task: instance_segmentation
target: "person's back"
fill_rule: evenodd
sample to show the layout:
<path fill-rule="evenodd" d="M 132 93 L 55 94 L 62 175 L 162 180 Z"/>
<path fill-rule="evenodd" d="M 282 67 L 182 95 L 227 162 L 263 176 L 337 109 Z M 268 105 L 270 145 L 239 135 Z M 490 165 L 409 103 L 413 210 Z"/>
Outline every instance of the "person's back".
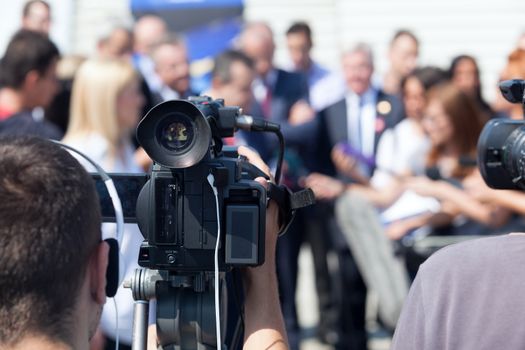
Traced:
<path fill-rule="evenodd" d="M 525 349 L 525 335 L 516 328 L 525 323 L 524 303 L 525 283 L 525 236 L 520 234 L 493 237 L 470 241 L 447 247 L 434 254 L 421 266 L 401 315 L 394 337 L 392 350 L 416 350 L 435 349 L 448 350 L 459 349 L 464 350 L 477 349 Z"/>

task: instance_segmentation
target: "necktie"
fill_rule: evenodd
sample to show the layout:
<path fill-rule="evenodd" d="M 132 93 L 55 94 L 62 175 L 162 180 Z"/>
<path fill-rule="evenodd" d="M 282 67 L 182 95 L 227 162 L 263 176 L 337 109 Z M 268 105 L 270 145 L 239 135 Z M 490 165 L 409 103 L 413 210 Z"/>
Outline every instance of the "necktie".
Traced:
<path fill-rule="evenodd" d="M 351 134 L 352 139 L 350 140 L 352 145 L 354 149 L 360 153 L 362 153 L 362 141 L 363 143 L 362 136 L 362 98 L 357 97 L 357 102 L 356 106 L 357 108 L 356 112 L 354 116 L 353 130 Z"/>
<path fill-rule="evenodd" d="M 271 94 L 271 89 L 269 85 L 270 84 L 265 83 L 266 93 L 261 106 L 264 118 L 267 119 L 271 119 L 271 101 L 272 97 Z"/>

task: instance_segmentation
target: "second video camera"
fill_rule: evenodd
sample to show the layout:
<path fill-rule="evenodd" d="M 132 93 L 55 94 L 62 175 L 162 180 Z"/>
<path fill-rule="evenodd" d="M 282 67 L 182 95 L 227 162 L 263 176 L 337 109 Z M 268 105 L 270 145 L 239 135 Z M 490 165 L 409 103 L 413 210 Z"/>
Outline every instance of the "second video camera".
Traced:
<path fill-rule="evenodd" d="M 495 189 L 518 189 L 525 190 L 525 121 L 500 118 L 489 120 L 485 126 L 480 136 L 478 144 L 478 163 L 483 177 L 488 186 Z M 500 84 L 500 89 L 502 94 L 506 100 L 512 103 L 522 103 L 525 109 L 525 81 L 516 79 L 505 81 Z"/>

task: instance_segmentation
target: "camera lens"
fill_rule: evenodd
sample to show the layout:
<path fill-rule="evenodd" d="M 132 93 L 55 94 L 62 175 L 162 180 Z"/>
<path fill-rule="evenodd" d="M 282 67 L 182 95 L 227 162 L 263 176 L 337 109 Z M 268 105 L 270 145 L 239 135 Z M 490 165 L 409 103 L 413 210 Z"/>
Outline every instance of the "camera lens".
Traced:
<path fill-rule="evenodd" d="M 192 144 L 194 137 L 194 130 L 193 123 L 185 116 L 180 114 L 176 116 L 175 120 L 170 120 L 165 123 L 159 129 L 160 133 L 159 138 L 161 145 L 171 151 L 178 153 L 186 151 Z"/>
<path fill-rule="evenodd" d="M 206 118 L 199 108 L 189 101 L 181 100 L 171 100 L 159 104 L 151 109 L 140 122 L 137 129 L 137 139 L 148 155 L 158 164 L 171 169 L 178 169 L 191 167 L 201 161 L 209 151 L 212 141 L 212 135 L 211 128 Z"/>

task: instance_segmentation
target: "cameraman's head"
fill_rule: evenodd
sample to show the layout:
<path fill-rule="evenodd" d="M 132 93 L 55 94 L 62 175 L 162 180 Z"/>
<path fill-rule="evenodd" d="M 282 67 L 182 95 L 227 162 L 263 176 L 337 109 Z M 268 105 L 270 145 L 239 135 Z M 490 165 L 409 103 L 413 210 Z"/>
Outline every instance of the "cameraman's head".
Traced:
<path fill-rule="evenodd" d="M 9 43 L 0 64 L 0 83 L 3 88 L 11 90 L 17 97 L 18 110 L 12 111 L 16 113 L 22 110 L 30 110 L 36 107 L 47 107 L 51 102 L 58 89 L 56 73 L 56 67 L 59 56 L 59 52 L 57 48 L 44 34 L 28 30 L 20 30 L 13 37 Z"/>
<path fill-rule="evenodd" d="M 0 139 L 0 234 L 0 322 L 0 348 L 26 344 L 30 348 L 43 348 L 43 344 L 55 349 L 59 345 L 78 348 L 86 346 L 98 323 L 101 306 L 105 300 L 105 277 L 108 249 L 107 245 L 101 242 L 100 224 L 101 220 L 98 200 L 92 179 L 72 156 L 58 146 L 42 139 L 25 137 Z"/>

